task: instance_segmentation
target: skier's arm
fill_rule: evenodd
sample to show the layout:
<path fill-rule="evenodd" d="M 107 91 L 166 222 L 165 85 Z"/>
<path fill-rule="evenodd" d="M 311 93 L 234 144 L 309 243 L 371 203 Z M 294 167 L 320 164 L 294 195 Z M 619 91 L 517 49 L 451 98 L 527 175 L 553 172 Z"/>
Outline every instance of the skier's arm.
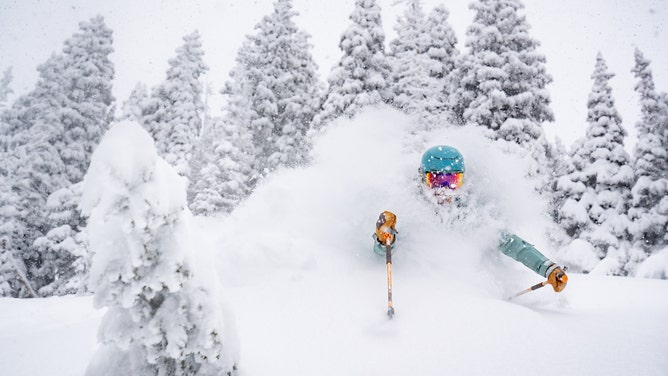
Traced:
<path fill-rule="evenodd" d="M 563 270 L 541 253 L 533 246 L 516 235 L 504 232 L 501 237 L 499 248 L 501 252 L 510 257 L 523 264 L 538 274 L 547 278 L 549 283 L 553 286 L 554 290 L 558 292 L 565 288 L 567 279 Z"/>

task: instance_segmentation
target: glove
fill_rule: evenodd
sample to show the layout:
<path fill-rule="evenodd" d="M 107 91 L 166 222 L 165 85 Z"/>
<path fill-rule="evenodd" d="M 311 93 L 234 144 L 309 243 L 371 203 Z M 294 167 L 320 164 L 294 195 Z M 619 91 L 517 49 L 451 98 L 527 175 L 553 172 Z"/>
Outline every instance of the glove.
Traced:
<path fill-rule="evenodd" d="M 395 228 L 396 222 L 396 215 L 389 211 L 385 211 L 380 214 L 378 219 L 376 223 L 376 228 L 375 232 L 378 242 L 384 245 L 388 244 L 393 244 L 395 240 L 395 235 L 397 232 Z"/>
<path fill-rule="evenodd" d="M 568 281 L 568 277 L 564 271 L 559 267 L 555 267 L 552 271 L 548 276 L 548 282 L 553 288 L 555 292 L 561 292 L 566 286 Z"/>

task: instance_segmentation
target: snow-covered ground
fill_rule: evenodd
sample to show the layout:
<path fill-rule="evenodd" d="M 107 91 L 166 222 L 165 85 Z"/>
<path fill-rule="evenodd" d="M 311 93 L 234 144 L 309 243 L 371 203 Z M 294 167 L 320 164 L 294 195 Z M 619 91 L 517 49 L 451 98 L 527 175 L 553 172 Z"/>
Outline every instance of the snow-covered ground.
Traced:
<path fill-rule="evenodd" d="M 409 270 L 397 260 L 394 270 L 395 319 L 389 321 L 385 315 L 384 267 L 380 259 L 361 267 L 336 273 L 322 273 L 317 267 L 308 272 L 229 288 L 227 294 L 236 315 L 241 344 L 241 375 L 482 375 L 665 375 L 668 368 L 668 302 L 668 285 L 667 281 L 594 276 L 572 275 L 567 289 L 560 297 L 544 288 L 510 303 L 432 271 L 424 274 Z M 34 300 L 0 299 L 0 367 L 2 375 L 25 376 L 48 374 L 54 376 L 82 375 L 94 351 L 96 328 L 103 312 L 92 309 L 92 299 L 67 297 Z"/>
<path fill-rule="evenodd" d="M 541 202 L 523 176 L 524 159 L 504 153 L 471 128 L 418 133 L 411 119 L 388 109 L 369 111 L 353 121 L 336 122 L 317 138 L 311 165 L 279 171 L 260 184 L 255 193 L 233 213 L 224 219 L 196 218 L 197 243 L 190 249 L 201 264 L 215 267 L 222 287 L 220 298 L 233 313 L 241 347 L 240 376 L 295 375 L 665 375 L 668 371 L 668 281 L 571 274 L 568 289 L 557 295 L 548 287 L 506 302 L 505 297 L 542 280 L 532 272 L 493 249 L 500 229 L 515 231 L 557 262 L 560 251 L 551 249 L 544 235 L 549 223 Z M 0 374 L 13 376 L 45 374 L 56 376 L 82 375 L 95 349 L 97 326 L 103 313 L 94 309 L 90 296 L 27 300 L 0 299 Z M 416 172 L 422 151 L 437 143 L 457 146 L 466 158 L 467 172 L 461 207 L 437 207 L 422 193 Z M 399 236 L 393 263 L 393 292 L 396 315 L 391 321 L 386 316 L 387 292 L 384 258 L 373 254 L 371 236 L 377 215 L 385 209 L 397 213 Z"/>

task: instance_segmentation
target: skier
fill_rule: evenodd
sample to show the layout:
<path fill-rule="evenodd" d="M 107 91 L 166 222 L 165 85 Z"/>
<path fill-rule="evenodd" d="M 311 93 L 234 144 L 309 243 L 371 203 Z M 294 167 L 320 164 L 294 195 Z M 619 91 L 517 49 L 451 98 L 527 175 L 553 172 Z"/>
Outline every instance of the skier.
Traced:
<path fill-rule="evenodd" d="M 423 182 L 430 193 L 434 195 L 438 204 L 446 206 L 450 204 L 457 205 L 461 198 L 453 193 L 462 186 L 464 181 L 465 166 L 463 157 L 458 150 L 449 146 L 441 145 L 430 148 L 423 154 L 419 171 Z M 547 278 L 546 282 L 552 286 L 555 292 L 560 292 L 566 287 L 568 278 L 563 269 L 539 252 L 535 247 L 516 235 L 504 231 L 500 236 L 498 248 L 501 252 L 526 266 L 538 274 Z M 374 241 L 374 251 L 380 255 L 386 255 L 386 245 L 390 244 L 390 250 L 394 249 L 397 234 L 396 227 L 396 215 L 388 211 L 381 213 L 376 224 L 376 229 L 373 235 Z"/>

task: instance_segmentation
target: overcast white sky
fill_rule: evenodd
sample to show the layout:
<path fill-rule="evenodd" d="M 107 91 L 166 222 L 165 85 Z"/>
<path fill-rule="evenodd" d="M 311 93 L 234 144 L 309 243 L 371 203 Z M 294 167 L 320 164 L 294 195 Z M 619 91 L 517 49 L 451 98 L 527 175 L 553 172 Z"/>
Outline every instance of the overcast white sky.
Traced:
<path fill-rule="evenodd" d="M 18 95 L 31 89 L 37 77 L 36 66 L 47 59 L 50 54 L 61 50 L 63 41 L 78 29 L 78 23 L 101 13 L 114 32 L 116 78 L 114 90 L 119 105 L 125 100 L 138 80 L 153 86 L 162 80 L 170 58 L 184 35 L 197 29 L 202 33 L 207 65 L 211 68 L 207 80 L 216 93 L 222 87 L 245 35 L 253 32 L 253 26 L 272 9 L 272 0 L 213 0 L 191 1 L 165 0 L 118 0 L 114 1 L 66 0 L 0 0 L 0 70 L 12 65 L 15 79 L 12 87 Z M 548 134 L 561 136 L 567 145 L 584 134 L 587 96 L 592 84 L 590 77 L 598 50 L 602 52 L 611 71 L 617 75 L 612 81 L 613 93 L 627 129 L 634 136 L 633 128 L 638 116 L 637 100 L 633 91 L 635 80 L 630 70 L 633 66 L 633 51 L 636 44 L 651 61 L 657 89 L 668 92 L 668 32 L 664 24 L 668 18 L 668 2 L 660 0 L 562 0 L 558 1 L 525 0 L 525 12 L 533 36 L 542 43 L 541 50 L 547 57 L 547 69 L 554 79 L 550 89 L 556 121 L 546 127 Z M 294 9 L 301 13 L 297 20 L 299 26 L 312 35 L 313 53 L 324 79 L 340 56 L 337 40 L 349 23 L 348 18 L 355 0 L 324 1 L 294 0 Z M 473 16 L 467 5 L 469 1 L 442 1 L 450 11 L 450 22 L 458 35 L 460 51 L 464 49 L 465 31 Z M 404 10 L 402 4 L 393 5 L 397 0 L 379 0 L 384 16 L 383 22 L 388 39 L 393 37 L 396 15 Z M 426 12 L 441 1 L 429 0 L 423 2 Z M 216 111 L 221 103 L 216 94 L 210 103 Z M 632 136 L 626 143 L 634 144 Z"/>

